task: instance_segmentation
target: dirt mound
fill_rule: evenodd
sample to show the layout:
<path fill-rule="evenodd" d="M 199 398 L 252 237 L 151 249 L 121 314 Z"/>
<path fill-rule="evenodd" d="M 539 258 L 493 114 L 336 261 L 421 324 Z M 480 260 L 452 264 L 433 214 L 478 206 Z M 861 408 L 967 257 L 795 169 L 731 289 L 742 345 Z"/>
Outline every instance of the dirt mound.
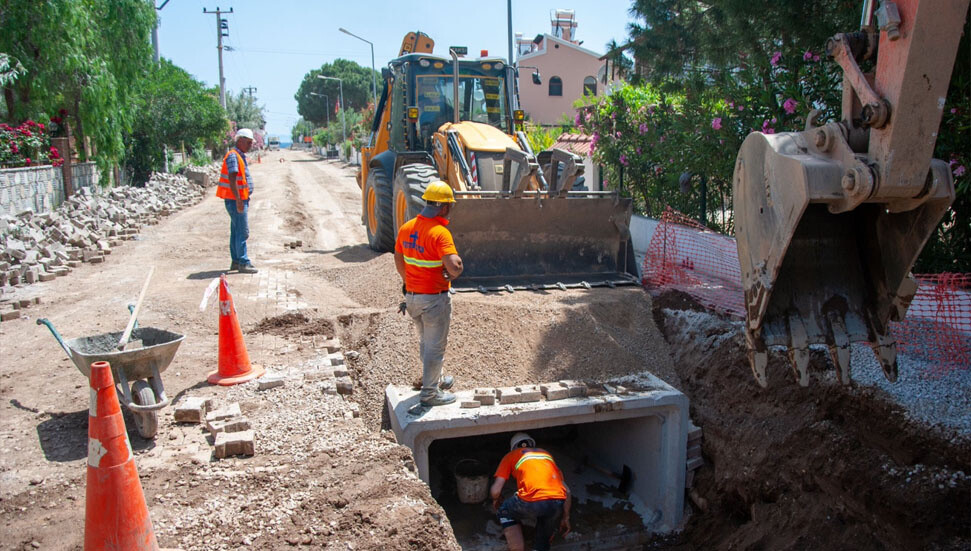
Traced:
<path fill-rule="evenodd" d="M 951 439 L 907 419 L 900 408 L 873 390 L 839 385 L 826 355 L 818 352 L 812 357 L 810 388 L 799 388 L 778 356 L 769 362 L 770 388 L 762 389 L 755 383 L 748 366 L 741 324 L 699 311 L 682 297 L 661 295 L 655 303 L 660 326 L 674 353 L 675 368 L 683 383 L 680 389 L 690 397 L 692 419 L 704 429 L 704 465 L 694 485 L 710 505 L 708 512 L 694 514 L 681 538 L 670 546 L 681 549 L 796 549 L 819 548 L 875 549 L 960 549 L 971 545 L 969 457 L 971 449 L 966 440 Z M 670 308 L 686 302 L 688 310 Z"/>
<path fill-rule="evenodd" d="M 309 336 L 314 335 L 326 338 L 333 338 L 335 334 L 334 325 L 331 320 L 319 318 L 315 319 L 308 318 L 305 314 L 298 312 L 291 312 L 277 316 L 264 318 L 247 331 L 251 333 L 262 333 L 285 337 L 293 335 Z"/>
<path fill-rule="evenodd" d="M 505 386 L 569 379 L 599 381 L 648 370 L 669 382 L 677 383 L 667 347 L 653 322 L 650 297 L 639 288 L 628 288 L 486 295 L 463 293 L 453 296 L 453 313 L 444 371 L 456 377 L 455 389 L 463 390 L 481 386 Z M 397 308 L 340 316 L 338 333 L 346 348 L 360 354 L 349 361 L 356 384 L 363 386 L 360 398 L 364 416 L 370 428 L 379 429 L 384 412 L 384 392 L 387 385 L 410 385 L 421 376 L 417 333 L 410 318 L 397 313 Z"/>

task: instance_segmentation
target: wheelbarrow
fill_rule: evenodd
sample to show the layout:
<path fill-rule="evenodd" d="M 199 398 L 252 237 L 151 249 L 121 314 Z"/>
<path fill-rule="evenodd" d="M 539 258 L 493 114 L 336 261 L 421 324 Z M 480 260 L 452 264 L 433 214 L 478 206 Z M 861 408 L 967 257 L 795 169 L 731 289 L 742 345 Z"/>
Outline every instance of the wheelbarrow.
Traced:
<path fill-rule="evenodd" d="M 109 362 L 116 385 L 120 386 L 121 392 L 119 397 L 122 404 L 132 412 L 138 434 L 147 439 L 154 439 L 158 428 L 158 411 L 171 403 L 163 388 L 161 376 L 172 360 L 185 336 L 176 333 L 151 327 L 136 327 L 132 332 L 131 341 L 143 341 L 143 348 L 123 351 L 116 349 L 123 332 L 115 332 L 86 337 L 64 340 L 49 320 L 41 318 L 35 323 L 46 325 L 77 368 L 85 377 L 89 379 L 91 363 L 101 361 Z"/>

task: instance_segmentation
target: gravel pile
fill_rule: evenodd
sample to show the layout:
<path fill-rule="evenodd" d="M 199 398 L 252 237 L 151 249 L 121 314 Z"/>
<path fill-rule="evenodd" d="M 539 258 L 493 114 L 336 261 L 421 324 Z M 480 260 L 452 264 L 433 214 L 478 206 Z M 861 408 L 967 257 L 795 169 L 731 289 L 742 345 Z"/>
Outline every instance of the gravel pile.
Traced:
<path fill-rule="evenodd" d="M 218 180 L 212 178 L 213 167 L 203 167 L 186 173 L 191 177 L 168 174 L 154 174 L 144 187 L 118 187 L 105 190 L 82 188 L 54 211 L 45 213 L 23 212 L 15 216 L 5 215 L 0 218 L 0 293 L 12 291 L 11 287 L 23 286 L 65 275 L 83 262 L 101 263 L 110 250 L 124 240 L 134 238 L 143 225 L 156 223 L 162 217 L 197 203 L 206 196 L 206 186 Z"/>
<path fill-rule="evenodd" d="M 971 366 L 939 375 L 935 374 L 934 366 L 924 360 L 906 355 L 898 355 L 899 378 L 894 384 L 886 380 L 872 350 L 863 344 L 855 342 L 851 351 L 851 378 L 859 384 L 878 388 L 885 392 L 906 410 L 909 417 L 946 430 L 953 430 L 966 437 L 971 436 Z"/>
<path fill-rule="evenodd" d="M 851 378 L 856 385 L 879 388 L 904 409 L 909 417 L 924 424 L 937 427 L 947 432 L 955 431 L 963 437 L 971 437 L 971 369 L 955 370 L 943 375 L 935 375 L 934 366 L 918 358 L 898 354 L 899 377 L 894 384 L 886 380 L 872 350 L 863 343 L 854 343 L 851 348 Z M 745 326 L 740 322 L 728 321 L 712 313 L 700 311 L 681 311 L 665 309 L 664 314 L 673 325 L 691 340 L 696 342 L 699 350 L 717 350 L 728 340 L 733 339 L 743 343 L 742 332 Z M 824 346 L 812 345 L 814 357 L 821 358 L 828 356 L 828 349 Z M 834 374 L 831 364 L 824 373 L 816 372 L 816 376 L 832 378 Z M 773 378 L 783 375 L 783 371 L 771 371 L 769 385 L 773 385 Z M 787 362 L 779 353 L 776 359 Z M 791 375 L 786 370 L 785 377 Z"/>

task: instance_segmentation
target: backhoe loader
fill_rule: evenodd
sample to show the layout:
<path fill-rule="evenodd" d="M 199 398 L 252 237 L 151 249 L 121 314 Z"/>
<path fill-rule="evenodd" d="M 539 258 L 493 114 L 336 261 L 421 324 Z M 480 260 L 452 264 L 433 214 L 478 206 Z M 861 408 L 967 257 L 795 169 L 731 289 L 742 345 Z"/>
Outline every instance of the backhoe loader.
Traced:
<path fill-rule="evenodd" d="M 399 55 L 382 72 L 384 86 L 376 111 L 369 144 L 361 150 L 362 167 L 357 179 L 362 191 L 362 222 L 366 227 L 370 247 L 378 251 L 392 251 L 397 229 L 425 207 L 420 197 L 428 183 L 439 179 L 449 184 L 456 196 L 449 227 L 466 267 L 461 278 L 452 286 L 457 290 L 499 291 L 638 284 L 630 234 L 631 200 L 613 192 L 574 190 L 574 186 L 583 173 L 582 159 L 559 148 L 534 154 L 522 129 L 523 111 L 516 109 L 515 69 L 499 58 L 458 59 L 464 48 L 450 48 L 448 58 L 432 55 L 434 40 L 421 32 L 412 32 L 404 37 Z"/>
<path fill-rule="evenodd" d="M 827 41 L 827 53 L 843 70 L 842 120 L 817 127 L 811 112 L 805 131 L 774 134 L 751 133 L 744 141 L 737 157 L 733 178 L 737 244 L 745 296 L 747 338 L 751 368 L 758 383 L 765 387 L 769 347 L 787 348 L 796 381 L 806 387 L 811 345 L 827 345 L 841 383 L 850 383 L 850 343 L 869 342 L 887 379 L 895 382 L 898 372 L 896 345 L 887 324 L 902 320 L 918 287 L 909 271 L 955 197 L 954 183 L 947 162 L 932 157 L 950 79 L 968 7 L 969 0 L 883 0 L 877 9 L 874 0 L 865 1 L 860 32 L 838 34 Z M 866 74 L 859 64 L 866 62 L 875 69 Z"/>

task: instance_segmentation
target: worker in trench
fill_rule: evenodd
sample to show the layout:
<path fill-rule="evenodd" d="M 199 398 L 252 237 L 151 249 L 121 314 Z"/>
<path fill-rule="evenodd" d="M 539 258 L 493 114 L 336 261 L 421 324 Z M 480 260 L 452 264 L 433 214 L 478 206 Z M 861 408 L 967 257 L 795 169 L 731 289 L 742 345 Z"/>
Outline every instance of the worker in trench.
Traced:
<path fill-rule="evenodd" d="M 440 180 L 428 185 L 422 196 L 427 204 L 418 216 L 404 223 L 398 231 L 394 255 L 396 268 L 403 281 L 402 290 L 406 300 L 398 307 L 403 315 L 406 311 L 412 318 L 418 330 L 420 342 L 420 354 L 423 366 L 420 404 L 429 407 L 445 405 L 455 402 L 455 395 L 446 391 L 455 383 L 452 376 L 441 376 L 451 317 L 450 282 L 462 273 L 463 265 L 447 226 L 450 213 L 455 201 L 451 187 Z"/>
<path fill-rule="evenodd" d="M 510 452 L 503 457 L 495 473 L 490 492 L 496 512 L 510 551 L 525 551 L 525 544 L 520 522 L 527 517 L 535 519 L 536 526 L 533 549 L 537 551 L 548 551 L 556 532 L 557 518 L 564 537 L 570 532 L 570 516 L 571 494 L 561 472 L 549 452 L 536 447 L 535 441 L 527 433 L 515 433 L 510 442 Z M 500 504 L 500 498 L 503 487 L 510 477 L 515 477 L 518 491 Z"/>

